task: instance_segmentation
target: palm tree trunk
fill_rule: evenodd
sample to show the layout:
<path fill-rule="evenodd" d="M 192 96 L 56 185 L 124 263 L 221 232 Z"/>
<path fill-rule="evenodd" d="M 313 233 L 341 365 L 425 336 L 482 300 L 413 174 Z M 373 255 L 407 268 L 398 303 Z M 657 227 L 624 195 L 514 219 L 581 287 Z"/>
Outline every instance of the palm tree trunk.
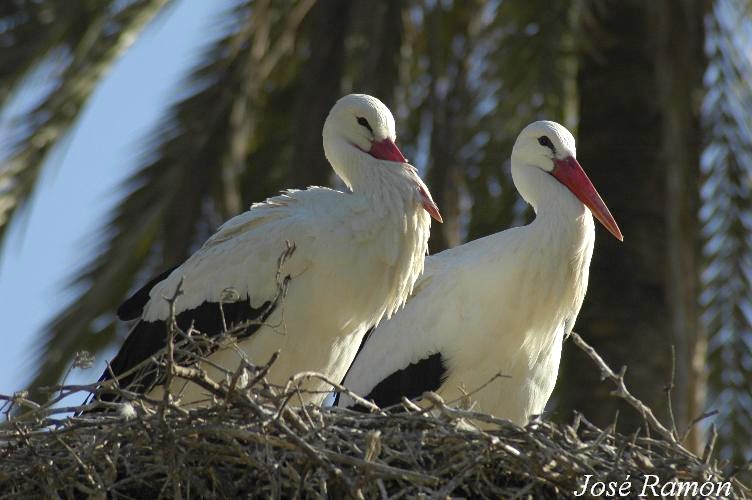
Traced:
<path fill-rule="evenodd" d="M 404 6 L 404 0 L 385 0 L 378 2 L 361 0 L 352 14 L 358 18 L 355 22 L 360 32 L 364 33 L 364 42 L 368 43 L 363 59 L 363 65 L 360 75 L 354 75 L 358 86 L 355 90 L 375 96 L 381 100 L 392 110 L 396 112 L 396 104 L 393 99 L 399 80 L 399 65 L 403 36 L 402 10 Z"/>
<path fill-rule="evenodd" d="M 347 31 L 350 5 L 350 0 L 328 0 L 324 2 L 317 2 L 310 12 L 308 31 L 310 54 L 302 69 L 300 77 L 301 87 L 296 97 L 294 124 L 293 152 L 289 177 L 290 187 L 304 188 L 310 185 L 327 185 L 331 176 L 331 169 L 323 153 L 321 131 L 328 112 L 341 93 L 341 82 L 344 71 L 345 55 L 345 39 Z"/>
<path fill-rule="evenodd" d="M 460 216 L 460 203 L 464 180 L 460 160 L 460 152 L 464 130 L 463 111 L 468 110 L 467 78 L 468 62 L 466 57 L 457 57 L 452 46 L 461 40 L 467 53 L 470 41 L 469 31 L 474 12 L 469 4 L 462 4 L 468 11 L 456 6 L 454 11 L 445 11 L 440 2 L 426 12 L 428 70 L 432 80 L 428 90 L 428 106 L 431 118 L 430 151 L 427 181 L 432 190 L 434 198 L 442 213 L 444 223 L 433 229 L 429 243 L 430 252 L 435 253 L 461 244 Z"/>
<path fill-rule="evenodd" d="M 703 76 L 707 63 L 704 51 L 704 18 L 707 6 L 702 2 L 671 1 L 651 3 L 657 38 L 656 65 L 663 116 L 663 152 L 666 171 L 667 210 L 667 289 L 671 313 L 671 325 L 676 354 L 674 407 L 677 421 L 683 429 L 704 411 L 707 379 L 706 368 L 707 334 L 700 321 L 699 295 L 700 291 L 699 276 L 701 245 L 699 215 L 700 161 L 701 149 L 700 98 L 703 87 Z M 703 445 L 701 432 L 695 427 L 689 437 L 689 446 L 699 452 Z"/>
<path fill-rule="evenodd" d="M 589 291 L 576 328 L 614 366 L 628 365 L 627 383 L 631 390 L 665 419 L 669 418 L 666 389 L 672 378 L 672 345 L 676 350 L 673 405 L 680 430 L 701 410 L 704 381 L 697 369 L 696 360 L 703 357 L 704 336 L 700 333 L 698 302 L 699 243 L 697 218 L 700 138 L 698 120 L 703 58 L 702 8 L 692 3 L 672 2 L 613 1 L 592 3 L 583 28 L 592 41 L 591 50 L 581 53 L 578 81 L 580 97 L 579 158 L 622 226 L 626 241 L 621 244 L 599 229 L 591 270 Z M 626 432 L 644 424 L 638 414 L 618 404 L 609 394 L 610 388 L 599 381 L 595 370 L 582 370 L 589 362 L 570 344 L 566 349 L 559 393 L 564 407 L 581 411 L 600 426 L 611 423 L 618 407 L 621 430 Z"/>

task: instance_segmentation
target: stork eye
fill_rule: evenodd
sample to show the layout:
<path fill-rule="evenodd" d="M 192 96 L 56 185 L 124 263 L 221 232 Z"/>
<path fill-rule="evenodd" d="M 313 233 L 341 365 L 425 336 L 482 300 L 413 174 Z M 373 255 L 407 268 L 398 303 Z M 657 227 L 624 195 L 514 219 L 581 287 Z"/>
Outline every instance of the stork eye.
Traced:
<path fill-rule="evenodd" d="M 373 133 L 373 130 L 368 121 L 363 117 L 358 117 L 357 120 L 358 124 L 359 124 L 369 130 L 369 132 Z"/>
<path fill-rule="evenodd" d="M 538 138 L 538 141 L 541 146 L 547 147 L 555 154 L 556 151 L 554 146 L 552 142 L 549 138 L 549 137 L 544 135 Z"/>

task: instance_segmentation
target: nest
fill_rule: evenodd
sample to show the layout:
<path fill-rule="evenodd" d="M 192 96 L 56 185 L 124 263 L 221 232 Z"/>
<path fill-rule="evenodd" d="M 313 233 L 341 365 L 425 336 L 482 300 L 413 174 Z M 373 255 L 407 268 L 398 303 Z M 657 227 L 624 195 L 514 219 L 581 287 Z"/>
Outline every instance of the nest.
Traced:
<path fill-rule="evenodd" d="M 202 386 L 214 399 L 213 406 L 187 411 L 167 396 L 159 401 L 114 386 L 119 402 L 90 401 L 82 406 L 60 407 L 60 401 L 71 396 L 83 399 L 101 388 L 97 386 L 57 386 L 50 404 L 36 405 L 23 393 L 0 397 L 7 420 L 0 425 L 0 498 L 139 498 L 330 497 L 379 498 L 428 497 L 549 498 L 572 497 L 595 480 L 620 486 L 634 498 L 642 491 L 646 477 L 655 476 L 664 484 L 728 485 L 726 496 L 745 498 L 750 492 L 727 470 L 712 459 L 712 439 L 701 458 L 685 449 L 674 431 L 665 428 L 624 386 L 623 375 L 612 372 L 592 349 L 590 355 L 616 387 L 614 394 L 626 400 L 642 413 L 651 432 L 625 436 L 597 427 L 578 414 L 570 425 L 537 420 L 522 428 L 502 419 L 473 411 L 464 400 L 462 409 L 447 404 L 436 394 L 424 393 L 424 408 L 404 399 L 400 407 L 382 410 L 329 380 L 333 390 L 347 392 L 370 412 L 362 413 L 346 409 L 295 405 L 302 386 L 312 377 L 327 380 L 317 373 L 304 373 L 292 378 L 285 387 L 273 386 L 265 376 L 272 362 L 259 368 L 246 362 L 220 382 L 209 379 L 199 366 L 178 366 L 167 355 L 149 360 L 170 375 L 185 378 Z M 588 346 L 577 336 L 574 340 L 587 351 Z M 600 492 L 588 489 L 585 496 Z M 240 389 L 241 379 L 250 381 Z"/>

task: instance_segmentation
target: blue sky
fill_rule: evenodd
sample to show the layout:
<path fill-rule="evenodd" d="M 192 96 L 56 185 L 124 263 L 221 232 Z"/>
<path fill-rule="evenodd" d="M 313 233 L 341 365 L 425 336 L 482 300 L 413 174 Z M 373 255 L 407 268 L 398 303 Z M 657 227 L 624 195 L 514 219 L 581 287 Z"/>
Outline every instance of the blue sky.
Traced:
<path fill-rule="evenodd" d="M 0 317 L 4 319 L 3 348 L 0 352 L 0 393 L 7 394 L 24 387 L 33 368 L 35 344 L 46 323 L 74 297 L 64 285 L 93 255 L 87 244 L 101 227 L 107 213 L 120 198 L 119 183 L 136 167 L 143 140 L 152 130 L 160 116 L 180 88 L 181 81 L 219 25 L 219 15 L 227 5 L 226 1 L 180 0 L 162 17 L 157 19 L 114 66 L 93 95 L 72 134 L 61 148 L 48 159 L 40 187 L 24 217 L 13 225 L 3 248 L 0 263 Z M 39 76 L 28 83 L 29 88 L 17 96 L 14 108 L 18 112 L 34 96 L 34 88 L 45 84 Z M 97 367 L 71 375 L 69 381 L 94 381 L 101 372 L 105 357 L 100 356 Z M 0 116 L 0 134 L 7 129 L 11 116 Z"/>

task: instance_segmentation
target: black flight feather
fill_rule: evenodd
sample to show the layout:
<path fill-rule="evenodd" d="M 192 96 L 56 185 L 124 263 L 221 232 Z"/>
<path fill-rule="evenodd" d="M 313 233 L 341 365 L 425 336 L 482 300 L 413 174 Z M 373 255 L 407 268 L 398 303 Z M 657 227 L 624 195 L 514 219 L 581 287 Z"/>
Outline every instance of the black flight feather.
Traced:
<path fill-rule="evenodd" d="M 142 363 L 150 357 L 159 354 L 166 346 L 168 319 L 153 321 L 141 321 L 136 324 L 116 356 L 102 375 L 100 381 L 111 380 L 113 373 L 118 379 L 120 387 L 136 392 L 147 392 L 164 381 L 164 376 L 156 364 L 150 363 L 124 377 L 120 376 Z M 217 336 L 240 325 L 251 323 L 243 330 L 234 334 L 239 339 L 244 339 L 256 332 L 273 311 L 276 305 L 269 301 L 254 309 L 247 297 L 243 300 L 225 303 L 205 302 L 195 308 L 182 311 L 176 315 L 177 326 L 184 333 L 191 327 L 198 332 L 210 337 Z M 99 396 L 102 401 L 114 401 L 116 397 L 103 391 Z M 151 281 L 152 286 L 166 277 L 168 272 Z M 138 305 L 134 298 L 133 306 L 142 309 L 148 299 L 148 291 L 146 301 Z M 197 352 L 195 356 L 206 356 L 211 352 Z M 175 360 L 180 364 L 190 360 Z"/>
<path fill-rule="evenodd" d="M 446 363 L 440 352 L 431 355 L 394 372 L 379 382 L 364 399 L 373 401 L 378 406 L 383 408 L 401 403 L 403 396 L 409 399 L 419 398 L 425 391 L 434 391 L 440 388 L 448 376 Z"/>
<path fill-rule="evenodd" d="M 143 309 L 149 300 L 149 293 L 154 286 L 168 277 L 172 271 L 179 266 L 174 266 L 152 279 L 130 297 L 121 304 L 117 310 L 117 315 L 120 320 L 127 321 L 140 318 L 143 312 Z"/>

